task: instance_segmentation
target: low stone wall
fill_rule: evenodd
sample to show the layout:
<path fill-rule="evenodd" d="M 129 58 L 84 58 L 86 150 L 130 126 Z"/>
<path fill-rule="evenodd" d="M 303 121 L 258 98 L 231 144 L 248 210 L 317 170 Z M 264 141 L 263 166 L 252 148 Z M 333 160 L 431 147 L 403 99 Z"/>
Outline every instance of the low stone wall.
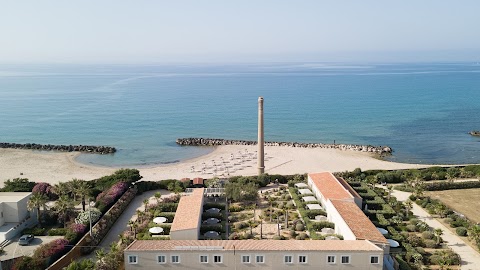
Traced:
<path fill-rule="evenodd" d="M 325 148 L 334 149 L 355 151 L 376 153 L 382 155 L 387 154 L 391 154 L 393 151 L 391 147 L 385 146 L 360 145 L 346 144 L 333 144 L 311 143 L 287 142 L 265 142 L 265 146 L 279 146 L 290 147 L 313 148 Z M 231 145 L 256 145 L 258 141 L 236 140 L 217 139 L 205 138 L 180 138 L 176 140 L 177 144 L 184 146 L 208 146 Z"/>
<path fill-rule="evenodd" d="M 33 150 L 50 151 L 74 152 L 79 152 L 101 154 L 112 154 L 116 152 L 116 147 L 102 146 L 77 145 L 57 145 L 45 144 L 47 145 L 42 144 L 28 143 L 24 144 L 10 143 L 0 142 L 0 148 L 23 149 Z"/>

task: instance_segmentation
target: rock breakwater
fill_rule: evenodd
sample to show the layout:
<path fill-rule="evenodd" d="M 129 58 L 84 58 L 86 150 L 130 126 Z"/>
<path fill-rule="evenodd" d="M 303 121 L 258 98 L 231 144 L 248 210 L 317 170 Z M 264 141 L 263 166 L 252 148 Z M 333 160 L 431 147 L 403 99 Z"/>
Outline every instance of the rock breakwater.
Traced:
<path fill-rule="evenodd" d="M 312 143 L 286 142 L 265 142 L 265 146 L 281 146 L 290 147 L 313 148 L 323 148 L 345 150 L 375 153 L 375 154 L 384 155 L 391 154 L 393 151 L 391 147 L 385 146 L 360 145 L 348 144 L 334 144 Z M 179 138 L 175 141 L 178 145 L 187 146 L 208 146 L 231 145 L 256 145 L 258 141 L 236 140 L 217 139 L 205 138 Z"/>
<path fill-rule="evenodd" d="M 100 154 L 112 154 L 116 152 L 116 148 L 107 146 L 100 146 L 78 145 L 59 145 L 43 144 L 27 143 L 23 144 L 11 143 L 0 142 L 0 148 L 23 149 L 33 150 L 48 151 L 74 152 L 78 152 Z"/>

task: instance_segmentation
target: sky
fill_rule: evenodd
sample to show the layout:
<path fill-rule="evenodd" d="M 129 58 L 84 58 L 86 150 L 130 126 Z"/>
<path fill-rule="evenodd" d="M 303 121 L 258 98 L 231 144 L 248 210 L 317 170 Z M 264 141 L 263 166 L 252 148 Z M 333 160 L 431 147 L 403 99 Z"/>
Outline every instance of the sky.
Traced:
<path fill-rule="evenodd" d="M 480 24 L 480 0 L 451 1 L 417 0 L 392 1 L 350 0 L 323 1 L 319 0 L 239 0 L 235 1 L 215 0 L 138 0 L 132 1 L 122 0 L 0 0 L 0 63 L 136 63 L 211 62 L 295 62 L 313 61 L 344 62 L 361 61 L 365 62 L 414 61 L 480 61 L 480 36 L 478 28 Z"/>

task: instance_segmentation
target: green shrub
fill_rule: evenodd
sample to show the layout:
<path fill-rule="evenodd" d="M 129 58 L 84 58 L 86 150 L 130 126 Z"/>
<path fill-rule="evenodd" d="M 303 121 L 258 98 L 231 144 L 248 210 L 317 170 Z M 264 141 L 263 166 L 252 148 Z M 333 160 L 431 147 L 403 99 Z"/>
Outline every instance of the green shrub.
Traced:
<path fill-rule="evenodd" d="M 295 239 L 298 240 L 303 240 L 307 239 L 307 235 L 304 233 L 299 233 L 301 234 L 297 235 Z"/>
<path fill-rule="evenodd" d="M 67 228 L 57 228 L 55 229 L 51 229 L 48 231 L 48 235 L 51 236 L 65 236 L 67 234 L 68 230 Z"/>
<path fill-rule="evenodd" d="M 430 231 L 424 231 L 423 233 L 422 231 L 422 236 L 425 240 L 429 239 L 433 239 L 434 238 L 434 234 Z"/>
<path fill-rule="evenodd" d="M 426 239 L 425 241 L 424 239 L 424 244 L 426 248 L 436 248 L 437 245 L 435 240 L 431 239 Z"/>
<path fill-rule="evenodd" d="M 291 238 L 295 238 L 297 235 L 296 231 L 292 229 L 292 230 L 289 231 L 289 234 Z"/>
<path fill-rule="evenodd" d="M 462 236 L 467 236 L 467 230 L 468 232 L 467 228 L 463 227 L 457 227 L 456 230 L 457 235 Z"/>
<path fill-rule="evenodd" d="M 430 262 L 431 264 L 444 265 L 459 265 L 461 261 L 460 256 L 451 250 L 438 250 L 440 251 L 435 251 L 433 255 L 431 256 L 430 257 Z"/>
<path fill-rule="evenodd" d="M 313 230 L 317 231 L 321 231 L 321 229 L 326 228 L 335 228 L 335 224 L 331 222 L 325 221 L 321 221 L 323 222 L 312 222 L 312 224 L 311 225 Z"/>
<path fill-rule="evenodd" d="M 410 232 L 415 232 L 417 229 L 415 225 L 409 224 L 410 225 L 406 225 L 406 229 Z"/>
<path fill-rule="evenodd" d="M 407 241 L 414 247 L 420 247 L 424 246 L 424 242 L 423 242 L 422 238 L 419 237 L 413 234 L 412 234 L 407 237 Z"/>
<path fill-rule="evenodd" d="M 23 230 L 22 231 L 21 235 L 30 234 L 36 236 L 45 236 L 46 234 L 46 229 L 44 228 L 28 228 Z"/>
<path fill-rule="evenodd" d="M 300 222 L 296 224 L 295 229 L 297 231 L 303 231 L 305 228 L 304 224 Z"/>
<path fill-rule="evenodd" d="M 229 212 L 239 212 L 244 210 L 244 207 L 237 205 L 230 205 L 229 208 Z"/>

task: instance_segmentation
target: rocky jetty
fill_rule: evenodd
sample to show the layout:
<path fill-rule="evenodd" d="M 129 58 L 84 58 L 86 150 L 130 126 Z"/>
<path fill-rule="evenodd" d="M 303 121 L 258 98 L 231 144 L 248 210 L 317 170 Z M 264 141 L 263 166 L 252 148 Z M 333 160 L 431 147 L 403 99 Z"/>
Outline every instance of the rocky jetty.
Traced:
<path fill-rule="evenodd" d="M 382 155 L 391 154 L 393 151 L 391 147 L 385 146 L 358 145 L 348 144 L 333 144 L 311 143 L 287 142 L 265 142 L 265 146 L 285 146 L 290 147 L 313 148 L 324 148 L 355 151 L 364 152 L 368 152 Z M 231 145 L 256 145 L 258 141 L 236 140 L 217 139 L 205 138 L 180 138 L 176 140 L 177 144 L 184 146 L 208 146 Z"/>
<path fill-rule="evenodd" d="M 470 131 L 469 134 L 473 136 L 480 136 L 480 131 Z"/>
<path fill-rule="evenodd" d="M 45 144 L 47 145 L 42 144 L 28 143 L 25 144 L 9 143 L 0 142 L 0 148 L 23 149 L 37 150 L 44 151 L 51 151 L 74 152 L 78 152 L 100 154 L 112 154 L 116 152 L 116 148 L 107 146 L 100 146 L 78 145 L 57 145 Z"/>

